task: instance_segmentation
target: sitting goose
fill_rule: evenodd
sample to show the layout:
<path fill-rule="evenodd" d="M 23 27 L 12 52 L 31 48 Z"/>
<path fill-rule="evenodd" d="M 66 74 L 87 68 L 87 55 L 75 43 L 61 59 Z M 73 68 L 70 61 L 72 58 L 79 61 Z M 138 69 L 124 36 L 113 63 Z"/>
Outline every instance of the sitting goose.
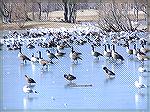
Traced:
<path fill-rule="evenodd" d="M 29 85 L 25 85 L 23 88 L 23 92 L 25 93 L 29 93 L 27 94 L 32 93 L 38 93 L 38 92 L 32 89 Z"/>
<path fill-rule="evenodd" d="M 73 79 L 74 81 L 76 78 L 76 77 L 70 74 L 66 75 L 68 74 L 64 74 L 65 79 L 69 80 L 71 83 Z"/>

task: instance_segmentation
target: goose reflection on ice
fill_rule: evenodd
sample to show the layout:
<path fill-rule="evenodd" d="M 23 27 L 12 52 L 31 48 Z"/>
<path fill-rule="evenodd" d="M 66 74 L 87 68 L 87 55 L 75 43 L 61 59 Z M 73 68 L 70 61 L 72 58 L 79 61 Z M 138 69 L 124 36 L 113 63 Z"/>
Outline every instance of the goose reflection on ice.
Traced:
<path fill-rule="evenodd" d="M 38 92 L 32 89 L 36 86 L 34 85 L 25 85 L 23 88 L 23 92 L 27 94 L 23 99 L 23 101 L 24 109 L 28 109 L 31 102 L 33 102 L 34 99 L 37 99 L 37 97 L 31 95 L 36 94 L 38 93 Z M 33 94 L 31 94 L 31 93 L 32 93 Z"/>
<path fill-rule="evenodd" d="M 38 99 L 38 97 L 32 96 L 27 95 L 27 97 L 26 95 L 23 99 L 23 103 L 24 109 L 29 109 L 31 107 L 29 107 L 34 100 L 37 99 Z"/>
<path fill-rule="evenodd" d="M 94 85 L 90 84 L 78 84 L 71 82 L 67 84 L 66 83 L 65 88 L 78 87 L 92 87 Z"/>
<path fill-rule="evenodd" d="M 147 97 L 145 93 L 141 91 L 138 91 L 135 95 L 135 101 L 136 109 L 143 109 L 147 108 Z"/>

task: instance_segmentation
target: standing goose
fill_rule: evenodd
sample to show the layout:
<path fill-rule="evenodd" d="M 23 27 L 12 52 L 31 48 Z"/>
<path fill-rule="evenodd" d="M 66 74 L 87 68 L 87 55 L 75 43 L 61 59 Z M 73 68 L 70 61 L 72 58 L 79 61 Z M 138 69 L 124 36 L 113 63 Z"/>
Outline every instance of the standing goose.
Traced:
<path fill-rule="evenodd" d="M 136 43 L 135 45 L 134 43 L 133 50 L 133 54 L 136 55 L 137 55 Z"/>
<path fill-rule="evenodd" d="M 57 45 L 57 49 L 60 50 L 64 49 L 65 47 L 66 46 L 62 43 L 61 45 L 58 41 Z"/>
<path fill-rule="evenodd" d="M 75 51 L 74 52 L 74 48 L 72 47 L 71 47 L 71 51 L 69 55 L 70 59 L 71 58 L 73 53 L 78 56 L 83 54 Z"/>
<path fill-rule="evenodd" d="M 128 56 L 133 55 L 133 49 L 129 49 L 129 45 L 126 46 L 126 52 L 130 55 Z"/>
<path fill-rule="evenodd" d="M 60 51 L 56 49 L 56 51 L 55 55 L 58 56 L 64 56 L 66 53 Z"/>
<path fill-rule="evenodd" d="M 143 65 L 144 63 L 144 61 L 149 60 L 149 56 L 148 58 L 145 53 L 141 52 L 139 48 L 137 54 L 138 55 L 136 55 L 138 60 L 142 62 Z"/>
<path fill-rule="evenodd" d="M 31 58 L 31 62 L 35 62 L 34 63 L 38 62 L 39 58 L 34 56 L 34 53 L 33 53 Z"/>
<path fill-rule="evenodd" d="M 25 74 L 25 78 L 28 84 L 36 83 L 34 80 L 26 75 Z"/>
<path fill-rule="evenodd" d="M 95 46 L 91 45 L 92 49 L 91 53 L 92 55 L 93 56 L 97 58 L 98 58 L 99 61 L 99 56 L 103 56 L 101 53 L 94 51 L 94 47 Z"/>
<path fill-rule="evenodd" d="M 55 58 L 58 59 L 57 55 L 56 57 L 55 54 L 53 54 L 50 50 L 46 50 L 47 54 L 47 55 L 50 59 L 50 61 L 53 61 L 51 60 Z"/>
<path fill-rule="evenodd" d="M 46 60 L 45 61 L 42 57 L 41 51 L 38 51 L 39 55 L 39 63 L 43 66 L 42 69 L 46 66 L 47 69 L 49 63 L 53 64 L 53 62 L 51 60 L 50 62 Z"/>
<path fill-rule="evenodd" d="M 76 78 L 76 77 L 70 74 L 66 75 L 68 74 L 64 74 L 64 78 L 70 81 L 71 83 L 73 79 L 74 81 Z"/>
<path fill-rule="evenodd" d="M 143 44 L 140 49 L 141 52 L 146 53 L 150 51 L 150 49 L 145 48 L 145 46 Z"/>
<path fill-rule="evenodd" d="M 112 49 L 112 58 L 116 60 L 120 60 L 123 61 L 124 59 L 120 54 L 115 51 L 115 46 L 116 45 L 112 44 L 113 48 Z"/>
<path fill-rule="evenodd" d="M 104 45 L 104 56 L 108 57 L 109 59 L 111 56 L 111 52 L 109 50 L 108 52 L 105 44 Z"/>
<path fill-rule="evenodd" d="M 26 60 L 31 61 L 31 59 L 30 59 L 25 55 L 22 53 L 21 48 L 20 46 L 19 50 L 19 54 L 18 55 L 19 59 L 23 61 L 23 64 L 25 62 L 26 64 Z"/>
<path fill-rule="evenodd" d="M 106 74 L 109 78 L 114 78 L 115 77 L 115 73 L 110 70 L 106 67 L 103 67 L 103 69 Z"/>
<path fill-rule="evenodd" d="M 72 46 L 71 50 L 71 54 L 70 52 L 69 56 L 73 61 L 77 61 L 78 63 L 78 59 L 82 60 L 81 56 L 80 58 L 81 53 L 77 52 L 74 51 Z"/>

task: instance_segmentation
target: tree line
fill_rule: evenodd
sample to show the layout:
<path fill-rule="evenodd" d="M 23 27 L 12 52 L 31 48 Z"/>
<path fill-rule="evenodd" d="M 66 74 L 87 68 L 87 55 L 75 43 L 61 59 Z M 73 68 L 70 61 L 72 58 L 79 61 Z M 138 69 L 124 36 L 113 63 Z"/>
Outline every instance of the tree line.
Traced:
<path fill-rule="evenodd" d="M 6 2 L 5 0 L 1 0 L 0 3 L 0 12 L 2 16 L 2 19 L 3 23 L 8 23 L 15 22 L 20 26 L 18 27 L 23 27 L 25 22 L 28 21 L 43 21 L 42 18 L 42 14 L 46 12 L 46 21 L 48 21 L 49 13 L 53 11 L 58 11 L 60 10 L 64 12 L 62 22 L 72 23 L 76 23 L 77 13 L 78 10 L 90 9 L 91 8 L 97 11 L 99 18 L 97 22 L 99 25 L 99 27 L 107 31 L 119 31 L 123 30 L 127 31 L 129 30 L 133 31 L 138 29 L 139 26 L 140 28 L 140 22 L 141 20 L 146 21 L 148 21 L 148 11 L 147 13 L 148 5 L 148 0 L 132 0 L 132 2 L 129 2 L 130 0 L 123 2 L 122 1 L 118 3 L 116 0 L 111 0 L 106 2 L 106 0 L 97 0 L 97 2 L 93 2 L 92 5 L 90 3 L 82 2 L 82 3 L 76 0 L 59 0 L 62 2 L 56 3 L 52 2 L 49 0 L 45 1 L 39 0 L 30 0 L 30 2 L 27 0 L 23 0 L 20 2 L 11 2 L 10 0 Z M 145 16 L 141 17 L 141 14 Z M 29 18 L 29 13 L 31 14 Z"/>

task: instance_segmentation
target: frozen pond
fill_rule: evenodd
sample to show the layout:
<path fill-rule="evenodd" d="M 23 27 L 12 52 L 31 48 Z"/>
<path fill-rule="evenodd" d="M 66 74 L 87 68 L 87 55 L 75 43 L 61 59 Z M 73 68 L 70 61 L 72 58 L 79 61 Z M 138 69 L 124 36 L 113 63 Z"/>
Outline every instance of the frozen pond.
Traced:
<path fill-rule="evenodd" d="M 125 59 L 124 63 L 117 63 L 107 60 L 103 57 L 100 58 L 100 60 L 96 60 L 91 54 L 91 47 L 89 43 L 82 45 L 73 45 L 75 50 L 82 53 L 82 59 L 77 63 L 73 63 L 69 57 L 69 53 L 71 52 L 71 48 L 66 48 L 62 51 L 67 53 L 65 56 L 58 59 L 58 60 L 54 59 L 54 64 L 50 64 L 47 70 L 42 70 L 41 67 L 42 67 L 39 63 L 35 63 L 27 62 L 26 64 L 22 64 L 18 58 L 19 50 L 12 51 L 8 51 L 4 45 L 2 50 L 0 51 L 2 58 L 2 68 L 3 72 L 2 74 L 3 84 L 2 105 L 2 109 L 6 110 L 21 109 L 100 109 L 104 110 L 113 109 L 122 109 L 120 110 L 128 109 L 126 110 L 144 109 L 144 110 L 148 108 L 148 93 L 147 88 L 140 90 L 137 89 L 134 84 L 136 80 L 138 80 L 139 76 L 144 76 L 146 85 L 149 77 L 149 72 L 139 73 L 138 68 L 142 65 L 133 57 L 128 57 L 128 55 L 125 51 L 126 49 L 122 47 L 118 46 L 116 48 L 119 53 L 122 54 Z M 27 94 L 23 92 L 23 88 L 26 84 L 24 75 L 26 74 L 32 78 L 37 82 L 34 88 L 38 93 L 36 94 Z M 32 53 L 36 53 L 34 54 L 38 57 L 37 50 L 41 50 L 43 58 L 48 60 L 46 53 L 46 48 L 42 48 L 38 46 L 34 49 L 27 49 L 24 45 L 22 48 L 22 52 L 31 58 Z M 105 65 L 117 75 L 114 79 L 107 79 L 103 70 L 103 68 Z M 69 83 L 64 77 L 64 73 L 70 73 L 74 75 L 77 79 L 73 81 L 73 85 L 69 85 Z M 104 46 L 94 48 L 102 54 L 104 50 Z M 147 67 L 150 61 L 146 61 L 144 66 Z M 55 50 L 50 48 L 51 52 Z M 85 85 L 93 85 L 91 86 L 83 86 Z"/>

